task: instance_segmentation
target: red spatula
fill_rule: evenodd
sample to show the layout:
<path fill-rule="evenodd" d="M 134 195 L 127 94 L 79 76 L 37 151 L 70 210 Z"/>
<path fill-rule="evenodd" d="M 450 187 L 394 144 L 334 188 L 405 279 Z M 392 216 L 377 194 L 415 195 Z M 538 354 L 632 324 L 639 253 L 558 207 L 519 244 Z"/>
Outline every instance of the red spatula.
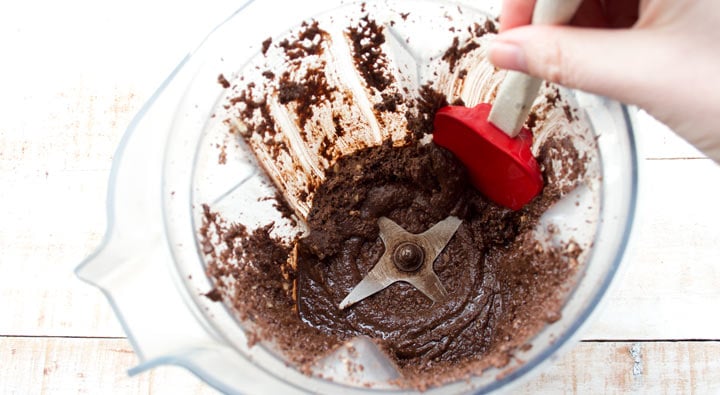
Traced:
<path fill-rule="evenodd" d="M 509 71 L 499 90 L 494 105 L 483 103 L 471 108 L 459 106 L 448 106 L 441 109 L 435 114 L 433 138 L 435 143 L 452 151 L 466 166 L 475 187 L 491 200 L 503 206 L 516 210 L 521 208 L 530 201 L 543 189 L 543 179 L 539 166 L 531 151 L 532 135 L 530 131 L 523 127 L 533 102 L 536 97 L 542 81 L 519 72 Z M 536 0 L 532 24 L 565 24 L 572 18 L 581 0 Z"/>

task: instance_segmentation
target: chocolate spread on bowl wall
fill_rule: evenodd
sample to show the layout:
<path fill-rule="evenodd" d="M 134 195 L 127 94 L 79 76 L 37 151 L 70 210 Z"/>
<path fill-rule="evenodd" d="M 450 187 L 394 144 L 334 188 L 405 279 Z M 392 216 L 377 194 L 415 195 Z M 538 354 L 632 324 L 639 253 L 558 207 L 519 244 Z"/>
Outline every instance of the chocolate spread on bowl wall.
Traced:
<path fill-rule="evenodd" d="M 528 346 L 528 340 L 548 323 L 557 321 L 583 249 L 575 243 L 552 247 L 538 239 L 535 231 L 541 215 L 575 185 L 560 182 L 560 178 L 579 180 L 585 172 L 584 158 L 567 137 L 545 140 L 537 152 L 546 183 L 543 192 L 519 212 L 494 205 L 471 186 L 463 165 L 448 150 L 419 140 L 431 132 L 434 113 L 450 99 L 427 84 L 417 92 L 392 91 L 393 75 L 387 72 L 388 61 L 382 50 L 384 29 L 366 15 L 356 26 L 346 29 L 356 67 L 369 92 L 377 93 L 376 112 L 397 114 L 407 129 L 406 138 L 358 149 L 340 156 L 329 136 L 323 139 L 317 153 L 331 164 L 302 197 L 312 200 L 304 222 L 308 230 L 289 242 L 273 235 L 273 223 L 251 230 L 204 205 L 200 244 L 216 287 L 206 296 L 229 304 L 242 321 L 253 321 L 247 331 L 252 343 L 263 340 L 272 342 L 288 360 L 309 374 L 312 364 L 348 339 L 362 335 L 374 339 L 403 373 L 397 384 L 421 389 L 478 374 L 490 366 L 505 366 L 516 349 Z M 376 221 L 385 215 L 411 233 L 421 233 L 452 214 L 463 222 L 434 264 L 434 269 L 449 294 L 445 301 L 434 303 L 408 283 L 399 282 L 341 311 L 337 306 L 376 264 L 384 250 Z M 229 107 L 238 106 L 237 116 L 248 128 L 241 136 L 252 147 L 252 136 L 263 136 L 261 149 L 279 155 L 288 149 L 286 141 L 280 139 L 268 104 L 273 94 L 281 104 L 295 103 L 297 124 L 305 130 L 312 129 L 321 107 L 336 109 L 334 100 L 352 104 L 352 95 L 328 81 L 322 66 L 304 70 L 302 80 L 294 80 L 290 71 L 263 70 L 268 85 L 262 88 L 271 93 L 258 97 L 254 83 L 229 97 Z M 295 41 L 286 39 L 272 47 L 270 38 L 262 44 L 263 55 L 276 48 L 285 52 L 291 72 L 304 57 L 322 55 L 327 34 L 316 23 L 304 24 Z M 463 56 L 480 47 L 476 42 L 453 39 L 443 57 L 451 70 L 458 67 Z M 534 111 L 528 126 L 534 127 L 546 120 L 545 112 L 563 105 L 557 90 Z M 343 126 L 343 113 L 333 111 L 334 140 L 352 132 Z M 292 208 L 281 193 L 274 197 L 283 216 L 295 219 Z M 493 21 L 467 28 L 476 38 L 495 30 Z M 217 78 L 224 88 L 230 86 L 225 76 Z"/>

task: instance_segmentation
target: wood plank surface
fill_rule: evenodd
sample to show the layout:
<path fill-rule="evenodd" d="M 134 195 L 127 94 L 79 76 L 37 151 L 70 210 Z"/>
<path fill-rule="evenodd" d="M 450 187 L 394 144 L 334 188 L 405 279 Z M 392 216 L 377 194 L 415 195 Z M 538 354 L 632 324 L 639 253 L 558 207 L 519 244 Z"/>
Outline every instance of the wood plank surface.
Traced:
<path fill-rule="evenodd" d="M 618 394 L 711 394 L 720 392 L 720 342 L 582 342 L 525 381 L 508 389 L 513 394 L 578 394 L 595 393 Z M 33 338 L 1 337 L 0 342 L 0 377 L 0 393 L 95 393 L 99 390 L 107 394 L 148 393 L 157 394 L 216 394 L 215 390 L 209 387 L 189 372 L 179 367 L 162 366 L 129 378 L 125 373 L 137 361 L 126 339 Z"/>
<path fill-rule="evenodd" d="M 46 338 L 0 337 L 0 384 L 0 394 L 63 394 L 67 393 L 140 394 L 216 394 L 214 390 L 183 368 L 170 366 L 165 366 L 131 377 L 126 374 L 127 370 L 136 364 L 137 358 L 126 339 L 71 338 Z"/>
<path fill-rule="evenodd" d="M 129 0 L 119 3 L 72 0 L 62 2 L 34 1 L 0 2 L 0 42 L 4 51 L 0 88 L 0 223 L 0 394 L 57 393 L 188 394 L 216 393 L 184 369 L 165 366 L 128 378 L 126 372 L 137 360 L 102 293 L 76 279 L 72 269 L 101 242 L 105 229 L 105 194 L 114 151 L 129 121 L 183 56 L 199 42 L 205 34 L 240 4 L 229 0 L 206 3 Z M 720 167 L 642 111 L 636 117 L 636 135 L 640 165 L 640 192 L 634 232 L 619 275 L 595 318 L 582 334 L 583 341 L 513 393 L 669 393 L 720 393 L 720 285 Z"/>
<path fill-rule="evenodd" d="M 582 342 L 570 352 L 561 357 L 538 376 L 510 392 L 518 394 L 589 394 L 593 393 L 614 394 L 715 394 L 720 393 L 720 356 L 720 342 Z"/>

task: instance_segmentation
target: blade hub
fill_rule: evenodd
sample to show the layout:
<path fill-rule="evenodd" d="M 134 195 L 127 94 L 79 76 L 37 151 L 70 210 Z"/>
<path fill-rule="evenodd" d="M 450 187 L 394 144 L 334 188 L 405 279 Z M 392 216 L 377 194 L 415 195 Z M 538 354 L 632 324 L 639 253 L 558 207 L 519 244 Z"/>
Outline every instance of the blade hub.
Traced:
<path fill-rule="evenodd" d="M 424 250 L 418 245 L 412 242 L 404 242 L 397 246 L 393 254 L 393 262 L 398 269 L 407 272 L 413 272 L 418 270 L 424 263 Z"/>
<path fill-rule="evenodd" d="M 382 217 L 378 219 L 379 235 L 385 247 L 385 251 L 373 268 L 365 276 L 350 292 L 339 305 L 339 309 L 344 309 L 364 299 L 381 291 L 396 282 L 401 281 L 410 284 L 434 302 L 441 302 L 449 295 L 433 268 L 433 263 L 449 242 L 462 222 L 458 217 L 449 216 L 421 234 L 412 234 L 388 218 Z"/>

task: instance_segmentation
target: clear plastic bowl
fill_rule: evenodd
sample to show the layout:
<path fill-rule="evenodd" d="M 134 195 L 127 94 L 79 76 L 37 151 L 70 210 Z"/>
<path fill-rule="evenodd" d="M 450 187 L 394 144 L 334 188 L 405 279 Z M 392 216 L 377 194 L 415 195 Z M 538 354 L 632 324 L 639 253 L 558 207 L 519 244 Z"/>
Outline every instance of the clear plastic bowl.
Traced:
<path fill-rule="evenodd" d="M 130 371 L 131 375 L 161 364 L 182 365 L 214 387 L 227 393 L 304 393 L 343 393 L 398 392 L 387 380 L 393 373 L 369 342 L 356 341 L 360 362 L 366 366 L 364 373 L 347 373 L 341 366 L 346 355 L 338 355 L 323 367 L 325 379 L 303 375 L 265 345 L 248 346 L 246 334 L 230 309 L 203 296 L 214 286 L 205 273 L 206 265 L 198 240 L 199 214 L 203 203 L 242 223 L 261 225 L 277 213 L 269 201 L 258 201 L 258 197 L 272 195 L 273 189 L 245 150 L 236 149 L 218 115 L 226 93 L 216 81 L 219 74 L 235 76 L 254 64 L 267 37 L 283 37 L 289 30 L 312 18 L 323 20 L 357 17 L 360 3 L 249 1 L 207 37 L 201 46 L 184 59 L 132 121 L 115 155 L 108 194 L 108 231 L 99 249 L 76 269 L 78 276 L 104 291 L 141 362 Z M 592 140 L 595 181 L 581 187 L 570 203 L 562 201 L 543 217 L 543 224 L 553 223 L 560 228 L 559 237 L 573 237 L 585 241 L 589 249 L 576 283 L 562 311 L 562 319 L 547 326 L 532 339 L 533 348 L 517 351 L 511 363 L 501 370 L 492 369 L 477 377 L 426 391 L 430 393 L 487 393 L 503 388 L 536 370 L 562 347 L 568 345 L 600 301 L 618 268 L 632 225 L 636 198 L 637 166 L 629 110 L 614 101 L 577 91 L 561 89 L 561 95 L 579 109 Z M 414 16 L 395 30 L 409 35 L 419 44 L 405 48 L 419 64 L 436 56 L 437 43 L 447 46 L 450 35 L 433 16 L 459 24 L 463 20 L 497 15 L 500 1 L 399 1 L 367 2 L 365 8 L 386 16 L 408 11 Z M 594 208 L 579 216 L 574 203 L 579 200 Z M 226 164 L 217 163 L 220 147 L 227 152 Z M 413 78 L 420 83 L 429 78 L 420 71 Z M 370 381 L 372 388 L 362 386 Z"/>

